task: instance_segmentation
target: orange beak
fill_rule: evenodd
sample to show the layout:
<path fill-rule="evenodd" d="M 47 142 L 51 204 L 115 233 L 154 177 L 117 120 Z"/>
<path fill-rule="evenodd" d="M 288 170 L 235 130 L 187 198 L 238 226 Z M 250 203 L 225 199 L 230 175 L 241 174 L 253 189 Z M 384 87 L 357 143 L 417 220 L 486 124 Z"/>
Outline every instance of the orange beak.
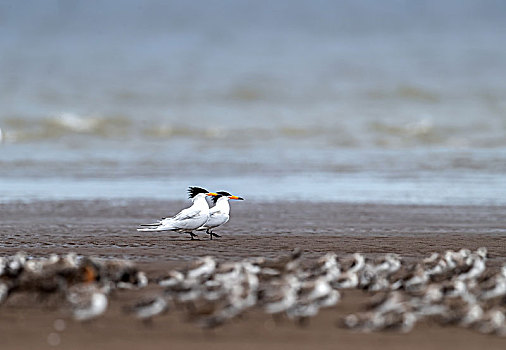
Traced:
<path fill-rule="evenodd" d="M 215 193 L 210 192 L 210 193 L 205 194 L 208 196 L 219 196 L 217 195 L 219 194 Z"/>
<path fill-rule="evenodd" d="M 233 195 L 228 197 L 229 199 L 238 200 L 244 200 L 243 198 Z"/>

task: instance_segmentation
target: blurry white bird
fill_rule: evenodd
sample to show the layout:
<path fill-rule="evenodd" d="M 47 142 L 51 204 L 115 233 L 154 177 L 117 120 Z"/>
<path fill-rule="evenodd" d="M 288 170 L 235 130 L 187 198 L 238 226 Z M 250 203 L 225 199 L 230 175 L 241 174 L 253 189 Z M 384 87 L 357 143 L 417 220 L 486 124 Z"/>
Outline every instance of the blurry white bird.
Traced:
<path fill-rule="evenodd" d="M 187 278 L 194 280 L 197 280 L 206 276 L 213 274 L 216 268 L 216 261 L 210 256 L 205 256 L 198 259 L 195 263 L 195 265 L 190 268 L 187 272 Z"/>
<path fill-rule="evenodd" d="M 168 310 L 169 306 L 167 298 L 160 296 L 158 296 L 150 300 L 147 300 L 139 302 L 131 307 L 126 309 L 126 311 L 134 312 L 137 318 L 148 322 L 155 316 L 162 314 Z"/>
<path fill-rule="evenodd" d="M 68 292 L 67 299 L 72 306 L 73 318 L 79 321 L 88 321 L 101 315 L 107 310 L 108 302 L 107 293 L 109 293 L 110 286 L 106 285 L 101 287 L 96 284 L 83 283 L 71 287 Z"/>
<path fill-rule="evenodd" d="M 210 210 L 209 218 L 205 224 L 196 230 L 206 230 L 206 233 L 210 235 L 211 241 L 213 237 L 222 237 L 211 230 L 224 224 L 229 221 L 230 215 L 230 209 L 229 200 L 244 200 L 243 198 L 233 195 L 225 191 L 219 191 L 215 193 L 218 195 L 213 197 L 212 199 L 215 204 Z"/>
<path fill-rule="evenodd" d="M 168 218 L 164 218 L 157 222 L 149 224 L 142 224 L 143 228 L 138 228 L 137 231 L 147 232 L 160 231 L 176 231 L 190 234 L 192 241 L 198 236 L 191 231 L 195 230 L 205 224 L 209 218 L 209 206 L 206 200 L 206 196 L 217 196 L 217 193 L 212 193 L 200 187 L 190 187 L 188 190 L 189 197 L 193 203 L 191 207 L 184 209 L 176 215 Z"/>

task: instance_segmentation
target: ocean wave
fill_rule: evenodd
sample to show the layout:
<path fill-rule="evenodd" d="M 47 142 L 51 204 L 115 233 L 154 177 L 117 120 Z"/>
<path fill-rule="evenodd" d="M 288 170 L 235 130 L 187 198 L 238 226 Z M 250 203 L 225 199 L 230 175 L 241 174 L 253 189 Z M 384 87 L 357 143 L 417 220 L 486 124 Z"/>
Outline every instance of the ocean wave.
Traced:
<path fill-rule="evenodd" d="M 396 99 L 403 100 L 411 102 L 434 103 L 440 102 L 441 98 L 438 93 L 434 90 L 425 89 L 417 86 L 405 85 L 401 85 L 392 90 L 385 89 L 375 89 L 367 91 L 366 97 L 375 100 L 385 100 Z"/>
<path fill-rule="evenodd" d="M 478 125 L 474 124 L 458 126 L 439 123 L 429 116 L 408 120 L 383 120 L 371 118 L 363 118 L 355 121 L 350 118 L 337 120 L 333 123 L 317 123 L 311 124 L 306 120 L 282 121 L 265 121 L 257 126 L 240 126 L 236 123 L 211 125 L 203 120 L 198 123 L 137 119 L 124 116 L 113 116 L 81 115 L 74 113 L 63 113 L 43 118 L 13 117 L 0 120 L 0 142 L 6 144 L 18 144 L 56 141 L 63 138 L 78 138 L 84 144 L 98 140 L 116 140 L 121 142 L 125 140 L 148 141 L 170 141 L 184 139 L 199 142 L 211 141 L 219 144 L 221 142 L 246 143 L 252 147 L 257 143 L 271 140 L 291 142 L 307 142 L 325 146 L 352 148 L 360 147 L 377 148 L 388 148 L 434 146 L 463 148 L 468 147 L 506 147 L 506 141 L 501 130 L 491 125 Z"/>
<path fill-rule="evenodd" d="M 79 134 L 83 135 L 105 137 L 128 135 L 131 122 L 128 118 L 120 117 L 104 117 L 79 115 L 74 113 L 63 113 L 58 115 L 39 119 L 14 117 L 8 118 L 4 121 L 3 136 L 4 141 L 8 143 L 16 143 L 31 142 L 45 140 L 53 140 L 68 136 Z"/>
<path fill-rule="evenodd" d="M 369 124 L 369 128 L 376 137 L 375 142 L 377 146 L 385 146 L 432 145 L 447 145 L 449 140 L 445 138 L 442 127 L 438 128 L 432 119 L 428 118 L 423 118 L 421 119 L 404 123 L 391 123 L 379 121 L 374 121 Z"/>

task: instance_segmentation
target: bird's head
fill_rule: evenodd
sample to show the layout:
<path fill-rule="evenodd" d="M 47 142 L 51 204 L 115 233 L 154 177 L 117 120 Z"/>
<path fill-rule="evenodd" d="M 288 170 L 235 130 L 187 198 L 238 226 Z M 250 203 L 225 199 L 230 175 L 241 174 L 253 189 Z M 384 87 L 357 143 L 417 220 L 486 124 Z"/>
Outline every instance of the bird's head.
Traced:
<path fill-rule="evenodd" d="M 226 191 L 220 191 L 216 192 L 216 197 L 215 195 L 212 199 L 215 204 L 217 202 L 219 198 L 225 198 L 233 200 L 244 200 L 243 198 L 233 195 Z"/>
<path fill-rule="evenodd" d="M 200 187 L 198 187 L 192 186 L 194 187 L 189 187 L 188 191 L 189 199 L 193 199 L 192 200 L 196 197 L 201 194 L 204 195 L 216 195 L 216 193 L 211 193 L 205 189 Z"/>

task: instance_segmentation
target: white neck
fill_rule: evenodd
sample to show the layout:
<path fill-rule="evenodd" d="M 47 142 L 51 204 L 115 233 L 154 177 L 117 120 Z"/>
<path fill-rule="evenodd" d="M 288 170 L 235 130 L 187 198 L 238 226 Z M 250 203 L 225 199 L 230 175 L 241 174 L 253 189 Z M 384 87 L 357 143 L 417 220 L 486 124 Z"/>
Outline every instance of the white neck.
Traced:
<path fill-rule="evenodd" d="M 229 214 L 230 210 L 229 200 L 228 197 L 223 196 L 219 198 L 218 199 L 214 208 L 224 213 Z"/>
<path fill-rule="evenodd" d="M 195 206 L 200 206 L 209 208 L 209 206 L 206 200 L 206 195 L 202 193 L 200 193 L 195 196 L 195 197 L 192 198 L 193 204 Z"/>

